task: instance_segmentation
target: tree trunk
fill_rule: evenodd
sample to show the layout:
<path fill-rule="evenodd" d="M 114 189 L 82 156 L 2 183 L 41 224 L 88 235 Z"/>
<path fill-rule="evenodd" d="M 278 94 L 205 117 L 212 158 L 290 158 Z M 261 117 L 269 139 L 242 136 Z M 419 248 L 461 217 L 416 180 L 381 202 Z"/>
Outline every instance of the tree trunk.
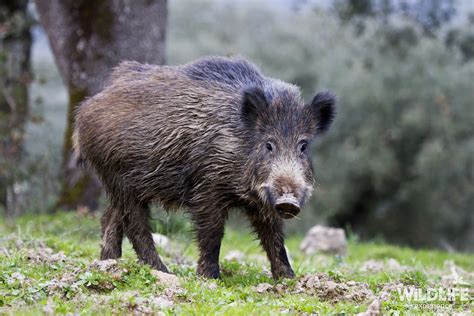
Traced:
<path fill-rule="evenodd" d="M 57 206 L 70 209 L 85 206 L 92 210 L 97 209 L 100 192 L 100 185 L 97 178 L 92 172 L 78 167 L 72 153 L 72 144 L 71 139 L 75 109 L 85 97 L 95 94 L 101 90 L 112 68 L 124 59 L 156 64 L 164 64 L 165 34 L 167 15 L 167 0 L 102 0 L 98 1 L 82 0 L 35 0 L 41 23 L 47 33 L 59 70 L 69 90 L 69 105 L 64 144 L 62 174 L 63 186 Z"/>
<path fill-rule="evenodd" d="M 28 87 L 31 80 L 30 67 L 30 51 L 32 42 L 30 33 L 31 19 L 27 11 L 28 0 L 3 0 L 0 4 L 0 208 L 4 207 L 7 218 L 19 214 L 18 202 L 19 196 L 15 188 L 21 177 L 19 165 L 22 159 L 23 143 L 28 112 Z"/>

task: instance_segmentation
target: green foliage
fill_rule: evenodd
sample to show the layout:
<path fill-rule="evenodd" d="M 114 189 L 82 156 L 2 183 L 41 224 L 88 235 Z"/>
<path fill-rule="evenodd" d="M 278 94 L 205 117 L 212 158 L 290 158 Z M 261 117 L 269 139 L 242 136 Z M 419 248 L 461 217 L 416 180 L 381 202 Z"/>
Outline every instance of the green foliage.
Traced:
<path fill-rule="evenodd" d="M 343 22 L 356 22 L 361 31 L 363 30 L 364 20 L 369 17 L 373 17 L 382 21 L 385 23 L 391 19 L 406 19 L 422 29 L 428 35 L 432 35 L 445 24 L 451 21 L 456 15 L 456 0 L 414 0 L 408 1 L 386 0 L 333 0 L 333 9 Z"/>
<path fill-rule="evenodd" d="M 176 212 L 167 212 L 161 208 L 157 208 L 152 211 L 155 224 L 155 232 L 165 235 L 181 236 L 185 236 L 190 237 L 192 230 L 192 226 L 190 220 L 185 217 L 182 213 Z"/>
<path fill-rule="evenodd" d="M 448 48 L 455 50 L 459 50 L 462 55 L 466 61 L 470 60 L 474 58 L 474 12 L 469 14 L 468 19 L 467 25 L 463 25 L 459 27 L 454 27 L 450 29 L 447 33 L 445 38 L 445 42 Z"/>
<path fill-rule="evenodd" d="M 401 280 L 403 284 L 408 285 L 422 286 L 426 286 L 427 282 L 427 278 L 425 274 L 423 272 L 415 270 L 416 271 L 411 271 L 403 273 L 401 277 Z"/>

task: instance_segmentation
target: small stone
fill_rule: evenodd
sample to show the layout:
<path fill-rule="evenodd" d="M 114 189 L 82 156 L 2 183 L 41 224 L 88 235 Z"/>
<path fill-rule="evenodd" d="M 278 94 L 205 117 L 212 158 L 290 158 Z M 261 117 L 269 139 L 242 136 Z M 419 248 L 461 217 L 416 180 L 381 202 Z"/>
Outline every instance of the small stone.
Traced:
<path fill-rule="evenodd" d="M 66 260 L 66 256 L 65 256 L 64 252 L 60 251 L 61 252 L 55 253 L 50 255 L 50 262 L 64 262 Z"/>
<path fill-rule="evenodd" d="M 360 269 L 363 272 L 379 272 L 383 270 L 384 270 L 384 263 L 381 261 L 371 259 L 366 261 L 365 261 Z"/>
<path fill-rule="evenodd" d="M 232 250 L 227 253 L 227 254 L 224 258 L 224 260 L 231 261 L 242 262 L 245 257 L 245 254 L 237 250 Z"/>
<path fill-rule="evenodd" d="M 174 305 L 173 301 L 172 301 L 165 297 L 160 296 L 158 297 L 157 297 L 153 300 L 153 304 L 158 308 L 168 308 L 173 306 Z"/>
<path fill-rule="evenodd" d="M 341 290 L 345 291 L 349 290 L 349 286 L 346 284 L 342 283 L 338 285 Z"/>
<path fill-rule="evenodd" d="M 317 280 L 319 284 L 319 280 L 314 276 L 309 276 L 306 282 L 306 287 L 309 288 L 313 288 L 316 282 Z"/>
<path fill-rule="evenodd" d="M 300 246 L 300 250 L 304 252 L 305 254 L 310 255 L 320 252 L 332 254 L 345 255 L 347 247 L 347 242 L 344 230 L 337 228 L 325 227 L 320 225 L 316 225 L 309 230 L 305 237 Z"/>
<path fill-rule="evenodd" d="M 153 270 L 151 271 L 152 275 L 156 277 L 158 282 L 169 286 L 173 286 L 177 287 L 180 286 L 180 281 L 178 277 L 172 274 L 166 273 L 161 271 Z"/>
<path fill-rule="evenodd" d="M 283 284 L 277 284 L 274 288 L 276 292 L 280 294 L 284 294 L 285 292 L 285 288 Z"/>
<path fill-rule="evenodd" d="M 208 289 L 213 290 L 217 289 L 218 287 L 218 285 L 214 282 L 212 282 L 207 285 Z"/>
<path fill-rule="evenodd" d="M 399 290 L 404 288 L 404 285 L 401 283 L 387 283 L 389 284 L 385 284 L 379 294 L 379 300 L 382 301 L 387 301 L 392 297 L 393 293 L 394 293 Z"/>
<path fill-rule="evenodd" d="M 255 291 L 258 293 L 262 293 L 266 292 L 274 287 L 270 284 L 266 283 L 261 283 L 256 286 Z"/>
<path fill-rule="evenodd" d="M 170 242 L 169 238 L 163 235 L 157 233 L 153 233 L 152 236 L 154 242 L 156 246 L 161 248 L 166 249 L 169 247 L 170 243 Z"/>
<path fill-rule="evenodd" d="M 326 284 L 327 289 L 328 293 L 335 293 L 337 288 L 337 284 L 336 283 L 332 281 L 328 281 Z"/>
<path fill-rule="evenodd" d="M 90 267 L 94 269 L 96 269 L 102 272 L 105 272 L 110 270 L 116 266 L 118 262 L 114 259 L 109 259 L 105 260 L 97 260 L 93 261 Z"/>
<path fill-rule="evenodd" d="M 361 313 L 356 314 L 359 316 L 372 316 L 381 315 L 381 304 L 380 300 L 376 299 L 368 306 L 368 307 L 366 311 Z"/>
<path fill-rule="evenodd" d="M 378 272 L 386 270 L 389 270 L 395 272 L 399 272 L 409 269 L 405 266 L 403 266 L 395 259 L 391 258 L 385 263 L 380 260 L 375 260 L 371 259 L 364 262 L 361 267 L 359 271 L 366 272 Z"/>

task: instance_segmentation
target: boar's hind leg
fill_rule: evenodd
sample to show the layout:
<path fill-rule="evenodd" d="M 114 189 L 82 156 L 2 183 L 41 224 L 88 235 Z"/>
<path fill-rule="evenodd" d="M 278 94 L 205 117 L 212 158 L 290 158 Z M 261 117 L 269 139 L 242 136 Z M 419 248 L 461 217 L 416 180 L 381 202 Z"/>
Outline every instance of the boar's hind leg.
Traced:
<path fill-rule="evenodd" d="M 288 259 L 284 244 L 283 224 L 282 219 L 276 217 L 265 219 L 260 218 L 257 214 L 253 216 L 250 216 L 251 223 L 261 242 L 261 244 L 264 249 L 271 264 L 271 271 L 274 279 L 287 278 L 292 278 L 295 276 Z"/>
<path fill-rule="evenodd" d="M 203 277 L 216 279 L 220 278 L 219 257 L 221 243 L 224 233 L 224 229 L 226 217 L 225 213 L 214 213 L 210 214 L 206 212 L 204 213 L 197 212 L 193 214 L 193 218 L 195 227 L 194 227 L 200 253 L 197 270 L 197 274 Z"/>
<path fill-rule="evenodd" d="M 102 239 L 101 260 L 114 259 L 120 258 L 122 253 L 123 228 L 122 217 L 120 212 L 115 208 L 109 206 L 104 213 L 101 220 L 102 234 Z"/>
<path fill-rule="evenodd" d="M 130 241 L 140 261 L 149 265 L 155 269 L 168 273 L 168 269 L 161 260 L 156 250 L 152 236 L 152 232 L 149 221 L 150 215 L 150 211 L 148 205 L 143 203 L 138 202 L 127 208 L 124 218 L 125 220 L 125 234 Z"/>

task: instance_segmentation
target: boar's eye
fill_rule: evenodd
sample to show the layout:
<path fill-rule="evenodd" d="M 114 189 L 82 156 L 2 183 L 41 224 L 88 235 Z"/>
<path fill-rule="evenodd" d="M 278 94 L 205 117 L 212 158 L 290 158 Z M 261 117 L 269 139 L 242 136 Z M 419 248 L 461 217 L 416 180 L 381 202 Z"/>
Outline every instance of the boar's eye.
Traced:
<path fill-rule="evenodd" d="M 298 146 L 299 152 L 303 154 L 304 153 L 306 153 L 308 145 L 309 144 L 305 141 L 302 141 Z"/>
<path fill-rule="evenodd" d="M 272 143 L 271 142 L 267 142 L 266 145 L 266 149 L 270 152 L 274 151 L 273 150 L 273 146 L 274 147 Z"/>

